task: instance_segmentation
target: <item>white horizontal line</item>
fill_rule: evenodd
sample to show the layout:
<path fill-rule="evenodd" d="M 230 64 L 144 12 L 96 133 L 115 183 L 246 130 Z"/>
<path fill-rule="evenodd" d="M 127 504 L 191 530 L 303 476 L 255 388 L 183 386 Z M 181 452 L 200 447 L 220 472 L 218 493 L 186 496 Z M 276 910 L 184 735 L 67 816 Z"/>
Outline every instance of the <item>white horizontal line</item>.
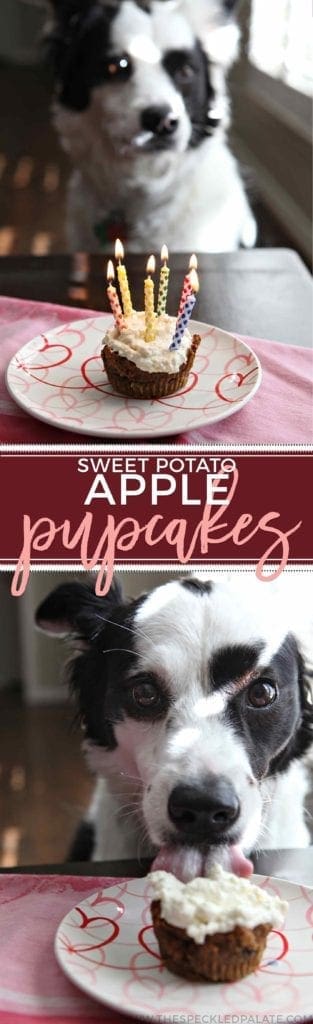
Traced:
<path fill-rule="evenodd" d="M 211 562 L 201 563 L 190 560 L 184 564 L 176 561 L 157 559 L 153 563 L 148 562 L 143 559 L 136 563 L 120 563 L 116 558 L 115 565 L 121 571 L 131 571 L 152 570 L 155 568 L 173 568 L 181 572 L 187 571 L 190 565 L 198 571 L 215 570 L 224 565 L 228 566 L 230 571 L 246 567 L 253 570 L 258 566 L 258 559 L 251 559 L 247 558 L 244 562 L 238 562 L 234 559 L 231 561 L 225 558 L 218 562 Z M 56 562 L 52 559 L 48 559 L 43 563 L 36 561 L 31 564 L 30 571 L 51 571 L 51 567 L 56 570 L 67 568 L 77 571 L 83 571 L 87 573 L 95 573 L 104 567 L 101 563 L 89 569 L 85 567 L 80 563 L 71 562 L 69 559 Z M 313 557 L 311 558 L 294 558 L 289 560 L 289 567 L 298 563 L 304 567 L 313 565 Z M 8 561 L 0 558 L 0 563 L 3 569 L 9 571 L 16 570 L 18 558 L 13 561 Z M 267 565 L 270 569 L 279 568 L 279 563 L 268 560 Z M 284 573 L 288 570 L 288 565 L 283 569 Z"/>
<path fill-rule="evenodd" d="M 194 445 L 185 444 L 173 445 L 139 444 L 135 442 L 136 447 L 134 452 L 134 444 L 115 444 L 113 449 L 111 444 L 78 445 L 72 444 L 63 445 L 37 444 L 1 444 L 1 454 L 11 455 L 62 454 L 73 456 L 77 453 L 94 454 L 109 454 L 113 458 L 116 453 L 131 453 L 135 457 L 137 452 L 141 453 L 146 452 L 153 455 L 182 452 L 187 455 L 191 453 L 205 456 L 211 453 L 228 452 L 237 452 L 243 455 L 253 454 L 258 455 L 279 453 L 283 455 L 313 454 L 313 447 L 309 443 L 297 444 L 270 444 L 262 445 L 258 444 L 252 445 L 231 443 L 227 444 L 222 443 Z"/>

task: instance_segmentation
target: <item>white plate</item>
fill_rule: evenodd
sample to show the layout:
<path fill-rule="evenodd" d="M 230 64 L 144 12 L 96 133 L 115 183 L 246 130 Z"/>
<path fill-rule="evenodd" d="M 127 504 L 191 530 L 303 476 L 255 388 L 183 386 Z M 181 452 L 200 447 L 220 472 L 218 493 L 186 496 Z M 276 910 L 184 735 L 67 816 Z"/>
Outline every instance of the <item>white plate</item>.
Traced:
<path fill-rule="evenodd" d="M 191 331 L 202 335 L 203 340 L 199 349 L 186 387 L 170 398 L 146 401 L 124 398 L 115 394 L 104 373 L 100 352 L 104 334 L 113 321 L 110 315 L 102 315 L 64 325 L 37 337 L 28 343 L 12 358 L 7 371 L 7 387 L 12 397 L 22 408 L 35 417 L 59 428 L 88 435 L 118 438 L 164 436 L 192 429 L 224 419 L 240 409 L 252 398 L 261 383 L 261 368 L 257 358 L 247 344 L 232 335 L 203 323 L 191 322 Z"/>
<path fill-rule="evenodd" d="M 160 960 L 157 941 L 151 924 L 150 905 L 152 890 L 146 878 L 127 881 L 93 894 L 68 913 L 58 928 L 55 941 L 55 950 L 58 961 L 65 973 L 78 987 L 104 1004 L 140 1019 L 160 1021 L 183 1020 L 189 1023 L 213 1019 L 216 1014 L 219 1022 L 248 1018 L 269 1024 L 277 1016 L 280 1023 L 311 1016 L 313 964 L 312 950 L 313 890 L 280 880 L 255 876 L 254 882 L 289 901 L 289 910 L 283 931 L 272 931 L 269 935 L 265 954 L 260 968 L 240 982 L 221 984 L 191 983 L 169 973 Z"/>

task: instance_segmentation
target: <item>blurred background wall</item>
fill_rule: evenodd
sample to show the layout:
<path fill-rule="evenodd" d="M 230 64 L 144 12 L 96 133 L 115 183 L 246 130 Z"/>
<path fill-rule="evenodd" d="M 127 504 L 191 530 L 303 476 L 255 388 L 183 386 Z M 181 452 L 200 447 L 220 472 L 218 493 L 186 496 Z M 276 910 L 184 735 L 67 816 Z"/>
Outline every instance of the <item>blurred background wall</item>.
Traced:
<path fill-rule="evenodd" d="M 311 263 L 311 126 L 312 64 L 312 13 L 310 0 L 242 0 L 237 9 L 242 36 L 241 56 L 229 75 L 233 108 L 232 147 L 242 164 L 259 226 L 258 245 L 289 245 L 297 249 L 307 262 Z M 0 0 L 0 118 L 2 126 L 0 148 L 0 254 L 31 252 L 38 255 L 65 250 L 64 213 L 66 183 L 69 172 L 67 158 L 60 148 L 50 121 L 52 76 L 42 59 L 41 36 L 50 5 L 45 0 Z"/>

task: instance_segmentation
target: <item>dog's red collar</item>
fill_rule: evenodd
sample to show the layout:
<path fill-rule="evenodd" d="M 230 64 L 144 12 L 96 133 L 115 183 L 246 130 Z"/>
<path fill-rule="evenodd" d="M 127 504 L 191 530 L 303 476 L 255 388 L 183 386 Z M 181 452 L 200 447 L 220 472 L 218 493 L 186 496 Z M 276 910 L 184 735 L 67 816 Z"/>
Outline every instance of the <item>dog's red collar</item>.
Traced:
<path fill-rule="evenodd" d="M 112 213 L 110 217 L 98 222 L 94 225 L 94 232 L 97 239 L 104 251 L 107 250 L 109 244 L 114 244 L 116 238 L 120 238 L 124 241 L 127 240 L 128 234 L 128 229 L 126 223 L 120 213 L 117 211 Z"/>

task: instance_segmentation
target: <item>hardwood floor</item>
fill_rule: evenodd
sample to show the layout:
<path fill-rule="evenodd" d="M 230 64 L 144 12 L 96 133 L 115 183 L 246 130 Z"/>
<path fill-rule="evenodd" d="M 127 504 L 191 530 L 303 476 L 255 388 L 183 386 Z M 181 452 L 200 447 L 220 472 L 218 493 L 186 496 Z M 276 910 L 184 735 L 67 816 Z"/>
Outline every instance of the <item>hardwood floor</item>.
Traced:
<path fill-rule="evenodd" d="M 62 862 L 66 856 L 74 831 L 88 802 L 92 789 L 92 780 L 85 766 L 80 749 L 81 733 L 73 729 L 73 709 L 67 705 L 27 707 L 23 704 L 19 694 L 8 690 L 0 693 L 0 867 L 42 863 Z"/>
<path fill-rule="evenodd" d="M 0 254 L 26 254 L 43 255 L 49 252 L 57 252 L 65 250 L 64 223 L 65 193 L 68 172 L 68 163 L 57 140 L 51 124 L 51 84 L 48 76 L 40 66 L 35 68 L 0 65 L 0 113 L 1 129 L 0 152 Z"/>

